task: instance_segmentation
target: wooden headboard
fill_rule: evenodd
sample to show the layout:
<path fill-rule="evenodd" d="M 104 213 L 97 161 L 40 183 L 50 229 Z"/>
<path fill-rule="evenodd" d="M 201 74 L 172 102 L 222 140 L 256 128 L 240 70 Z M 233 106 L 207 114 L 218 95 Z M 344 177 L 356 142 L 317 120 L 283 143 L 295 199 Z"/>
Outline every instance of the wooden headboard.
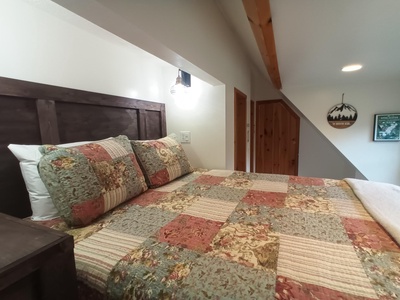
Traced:
<path fill-rule="evenodd" d="M 18 161 L 6 146 L 10 144 L 30 144 L 34 145 L 67 143 L 78 141 L 93 141 L 122 134 L 127 136 L 131 139 L 157 139 L 166 135 L 165 104 L 139 100 L 48 85 L 41 84 L 0 77 L 0 212 L 19 217 L 26 217 L 31 215 L 30 202 L 20 170 Z"/>

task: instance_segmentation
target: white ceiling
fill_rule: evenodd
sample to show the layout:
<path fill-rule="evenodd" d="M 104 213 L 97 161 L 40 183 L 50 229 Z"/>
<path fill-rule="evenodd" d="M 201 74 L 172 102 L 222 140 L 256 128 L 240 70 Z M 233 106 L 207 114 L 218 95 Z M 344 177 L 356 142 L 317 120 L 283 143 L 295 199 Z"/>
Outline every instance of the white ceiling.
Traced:
<path fill-rule="evenodd" d="M 279 67 L 283 89 L 292 87 L 305 86 L 358 83 L 373 80 L 384 80 L 398 78 L 400 84 L 400 1 L 395 0 L 270 0 L 271 10 Z M 225 17 L 237 33 L 253 61 L 263 73 L 267 74 L 264 64 L 260 55 L 241 0 L 215 0 Z M 364 66 L 360 71 L 351 73 L 344 73 L 340 71 L 344 65 L 358 63 Z"/>

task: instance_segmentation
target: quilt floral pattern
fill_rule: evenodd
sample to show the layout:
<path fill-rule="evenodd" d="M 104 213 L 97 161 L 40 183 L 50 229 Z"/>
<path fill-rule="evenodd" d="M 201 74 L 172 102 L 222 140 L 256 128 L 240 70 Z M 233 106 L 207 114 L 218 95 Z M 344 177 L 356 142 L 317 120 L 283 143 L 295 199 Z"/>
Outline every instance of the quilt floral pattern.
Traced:
<path fill-rule="evenodd" d="M 139 140 L 132 140 L 131 143 L 134 150 L 144 171 L 149 187 L 154 188 L 165 184 L 181 176 L 194 171 L 185 153 L 181 144 L 179 143 L 175 134 L 171 134 L 166 137 L 155 140 L 147 140 L 143 141 Z"/>
<path fill-rule="evenodd" d="M 40 148 L 43 154 L 38 167 L 40 175 L 48 190 L 57 209 L 68 225 L 75 226 L 82 226 L 87 225 L 96 218 L 123 202 L 147 190 L 145 179 L 130 145 L 130 142 L 126 136 L 117 137 L 70 148 L 65 148 L 52 145 L 45 145 Z"/>
<path fill-rule="evenodd" d="M 370 217 L 345 181 L 217 170 L 199 170 L 159 188 L 150 190 L 114 209 L 86 228 L 65 230 L 75 237 L 75 257 L 80 282 L 102 294 L 108 299 L 352 299 L 400 299 L 400 248 L 381 226 Z M 66 226 L 52 223 L 62 229 Z"/>

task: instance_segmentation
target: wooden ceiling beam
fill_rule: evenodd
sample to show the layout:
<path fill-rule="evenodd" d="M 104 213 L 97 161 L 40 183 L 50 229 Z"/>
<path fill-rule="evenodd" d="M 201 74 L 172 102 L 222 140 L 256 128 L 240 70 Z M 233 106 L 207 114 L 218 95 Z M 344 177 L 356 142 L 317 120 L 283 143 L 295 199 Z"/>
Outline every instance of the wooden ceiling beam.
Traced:
<path fill-rule="evenodd" d="M 250 24 L 267 71 L 274 86 L 279 90 L 283 87 L 282 86 L 279 70 L 275 45 L 271 13 L 269 0 L 242 0 Z"/>

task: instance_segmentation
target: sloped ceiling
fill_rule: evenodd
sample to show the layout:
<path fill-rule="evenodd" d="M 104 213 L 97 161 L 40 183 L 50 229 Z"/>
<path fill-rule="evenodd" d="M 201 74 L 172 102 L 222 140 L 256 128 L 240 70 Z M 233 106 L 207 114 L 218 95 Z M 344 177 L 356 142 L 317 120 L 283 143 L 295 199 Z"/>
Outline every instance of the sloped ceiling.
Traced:
<path fill-rule="evenodd" d="M 300 86 L 308 86 L 363 82 L 400 78 L 400 1 L 392 0 L 334 0 L 270 0 L 270 4 L 279 70 L 283 89 Z M 240 38 L 253 62 L 264 74 L 268 74 L 255 40 L 243 6 L 242 0 L 215 0 L 225 17 Z M 362 70 L 352 73 L 344 73 L 340 70 L 344 65 L 358 63 L 364 65 Z"/>

